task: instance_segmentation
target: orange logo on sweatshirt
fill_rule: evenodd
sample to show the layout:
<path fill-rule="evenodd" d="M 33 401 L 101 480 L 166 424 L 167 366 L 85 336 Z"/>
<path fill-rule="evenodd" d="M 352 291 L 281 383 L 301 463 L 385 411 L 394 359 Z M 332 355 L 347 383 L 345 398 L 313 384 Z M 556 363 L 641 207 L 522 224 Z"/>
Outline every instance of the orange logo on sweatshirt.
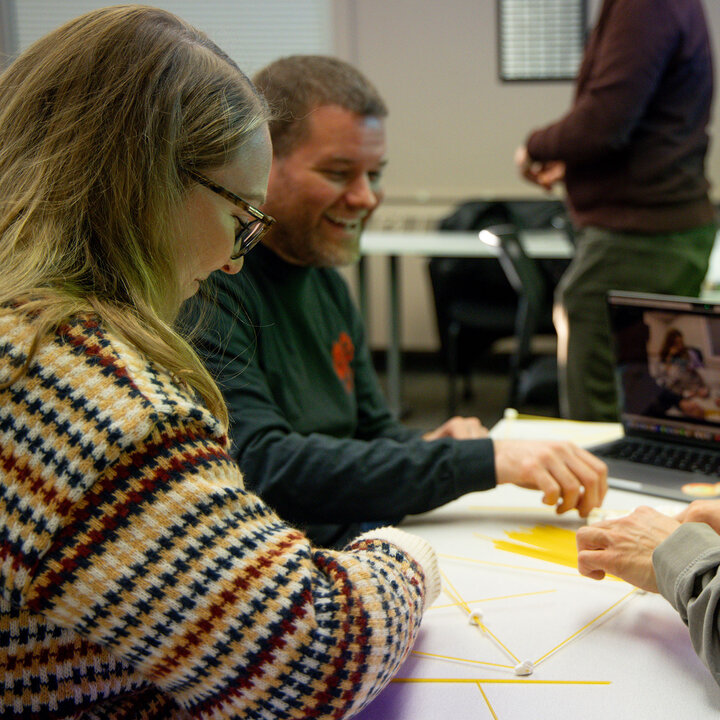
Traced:
<path fill-rule="evenodd" d="M 354 376 L 351 364 L 354 357 L 354 347 L 351 337 L 345 332 L 341 332 L 337 341 L 333 342 L 332 353 L 333 364 L 336 374 L 344 385 L 348 393 L 352 393 L 354 389 Z"/>

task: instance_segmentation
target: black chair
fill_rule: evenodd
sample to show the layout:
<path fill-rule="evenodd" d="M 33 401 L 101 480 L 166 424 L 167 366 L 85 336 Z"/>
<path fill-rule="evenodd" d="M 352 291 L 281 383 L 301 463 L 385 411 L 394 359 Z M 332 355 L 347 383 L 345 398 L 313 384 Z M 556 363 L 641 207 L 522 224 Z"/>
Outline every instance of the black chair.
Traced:
<path fill-rule="evenodd" d="M 549 353 L 539 354 L 533 350 L 533 339 L 540 334 L 549 334 L 556 340 L 552 320 L 553 288 L 548 282 L 537 261 L 527 255 L 521 243 L 516 225 L 503 225 L 486 228 L 495 240 L 499 251 L 499 260 L 509 282 L 518 294 L 519 300 L 515 324 L 515 344 L 510 363 L 510 387 L 507 406 L 519 409 L 529 406 L 546 406 L 555 416 L 559 415 L 558 378 L 555 342 L 549 349 Z"/>
<path fill-rule="evenodd" d="M 429 260 L 428 267 L 433 293 L 441 352 L 448 374 L 448 416 L 455 415 L 457 407 L 457 378 L 461 375 L 464 386 L 463 396 L 466 400 L 472 396 L 471 376 L 473 368 L 483 360 L 489 360 L 491 347 L 495 340 L 512 335 L 518 302 L 517 295 L 494 257 L 465 258 L 437 256 Z M 476 231 L 491 225 L 509 222 L 510 218 L 505 203 L 498 201 L 471 200 L 460 204 L 449 216 L 440 220 L 439 229 L 445 231 Z"/>
<path fill-rule="evenodd" d="M 491 348 L 498 339 L 514 336 L 518 311 L 518 295 L 495 257 L 468 258 L 434 257 L 430 260 L 428 266 L 435 302 L 436 317 L 442 355 L 448 372 L 448 414 L 454 416 L 457 406 L 457 377 L 462 376 L 464 383 L 464 397 L 469 398 L 472 392 L 471 377 L 473 368 L 484 361 L 492 362 Z M 572 229 L 562 202 L 553 200 L 481 201 L 475 200 L 460 204 L 454 212 L 439 223 L 440 230 L 477 231 L 495 225 L 511 223 L 521 229 L 560 229 L 569 234 Z M 547 278 L 547 282 L 552 289 L 567 265 L 566 261 L 544 260 L 539 262 L 541 271 Z"/>
<path fill-rule="evenodd" d="M 438 330 L 441 342 L 441 349 L 448 373 L 448 416 L 456 414 L 458 399 L 457 383 L 460 376 L 463 381 L 463 395 L 467 400 L 472 394 L 472 371 L 485 357 L 489 362 L 490 348 L 496 340 L 509 336 L 513 333 L 517 311 L 518 297 L 495 258 L 434 258 L 428 262 L 435 303 Z"/>
<path fill-rule="evenodd" d="M 571 244 L 575 245 L 575 233 L 564 203 L 559 200 L 509 200 L 505 202 L 508 212 L 509 221 L 521 230 L 534 229 L 551 229 L 560 231 L 566 235 Z"/>

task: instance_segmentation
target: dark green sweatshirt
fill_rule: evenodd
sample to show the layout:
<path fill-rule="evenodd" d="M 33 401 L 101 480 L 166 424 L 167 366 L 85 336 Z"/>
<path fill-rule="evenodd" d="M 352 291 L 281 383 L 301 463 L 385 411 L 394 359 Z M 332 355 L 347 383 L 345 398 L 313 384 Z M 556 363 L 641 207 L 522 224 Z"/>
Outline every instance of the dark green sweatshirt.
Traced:
<path fill-rule="evenodd" d="M 384 400 L 371 361 L 362 322 L 341 276 L 331 268 L 301 268 L 286 263 L 261 244 L 248 255 L 243 271 L 233 276 L 215 273 L 209 293 L 213 300 L 193 302 L 192 316 L 200 314 L 203 327 L 197 347 L 224 394 L 230 412 L 233 453 L 244 474 L 246 486 L 261 495 L 285 519 L 302 527 L 317 544 L 337 545 L 360 530 L 365 522 L 397 522 L 402 516 L 427 511 L 474 490 L 488 489 L 495 485 L 493 446 L 489 439 L 460 441 L 445 439 L 429 442 L 394 420 Z"/>

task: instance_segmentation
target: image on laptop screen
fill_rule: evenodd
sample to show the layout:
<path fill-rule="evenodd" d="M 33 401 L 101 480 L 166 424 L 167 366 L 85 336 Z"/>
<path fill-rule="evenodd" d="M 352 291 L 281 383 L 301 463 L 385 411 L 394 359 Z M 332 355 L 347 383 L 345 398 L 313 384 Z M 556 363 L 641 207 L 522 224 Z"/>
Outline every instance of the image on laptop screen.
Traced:
<path fill-rule="evenodd" d="M 720 442 L 720 305 L 691 299 L 624 293 L 611 293 L 608 302 L 616 359 L 616 367 L 622 421 L 626 431 L 653 434 L 662 433 L 667 439 L 676 438 L 688 442 Z"/>

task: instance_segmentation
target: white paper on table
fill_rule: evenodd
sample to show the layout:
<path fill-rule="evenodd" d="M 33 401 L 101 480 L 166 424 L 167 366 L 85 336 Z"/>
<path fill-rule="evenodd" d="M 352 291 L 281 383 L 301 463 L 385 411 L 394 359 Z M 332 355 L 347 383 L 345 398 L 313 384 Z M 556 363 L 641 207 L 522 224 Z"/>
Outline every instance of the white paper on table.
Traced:
<path fill-rule="evenodd" d="M 515 418 L 510 415 L 503 418 L 491 429 L 490 436 L 496 439 L 561 439 L 571 441 L 582 446 L 591 446 L 620 438 L 623 434 L 621 423 L 583 422 L 568 420 L 519 417 Z"/>

